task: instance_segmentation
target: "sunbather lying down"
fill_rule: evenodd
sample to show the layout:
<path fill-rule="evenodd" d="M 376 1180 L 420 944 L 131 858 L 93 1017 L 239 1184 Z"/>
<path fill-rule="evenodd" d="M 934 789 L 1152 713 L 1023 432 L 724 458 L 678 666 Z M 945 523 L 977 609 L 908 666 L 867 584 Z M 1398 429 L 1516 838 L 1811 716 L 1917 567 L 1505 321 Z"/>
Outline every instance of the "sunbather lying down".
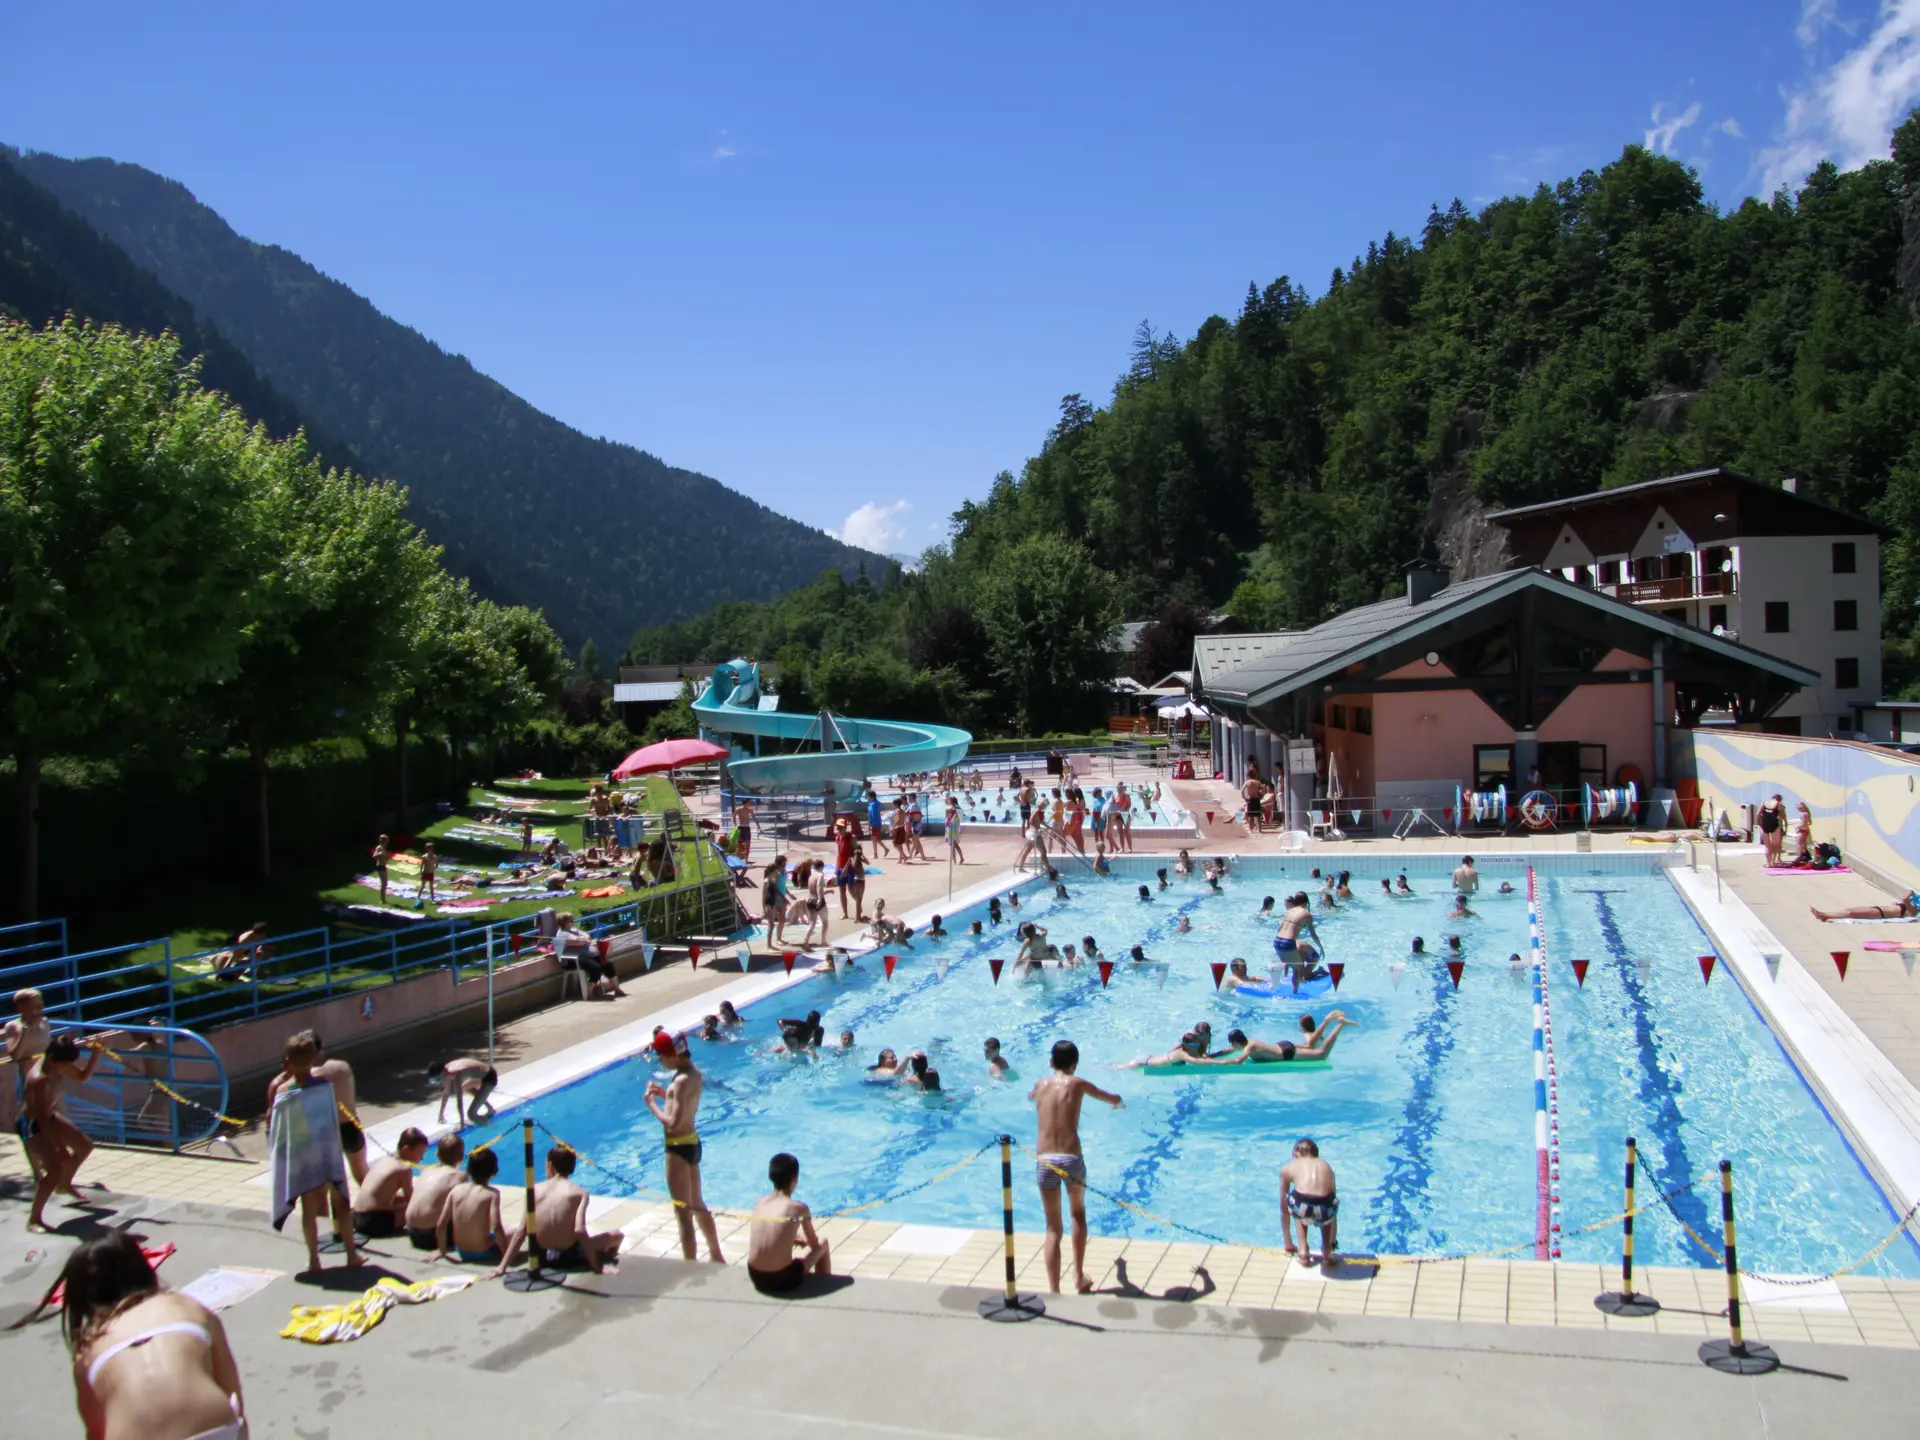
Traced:
<path fill-rule="evenodd" d="M 1910 919 L 1920 915 L 1920 896 L 1911 890 L 1896 903 L 1853 907 L 1832 911 L 1824 911 L 1810 906 L 1811 912 L 1816 919 L 1829 922 L 1839 920 L 1893 920 Z"/>
<path fill-rule="evenodd" d="M 250 967 L 271 958 L 273 951 L 272 946 L 262 943 L 269 933 L 265 921 L 256 921 L 250 926 L 232 936 L 228 943 L 231 948 L 220 951 L 211 957 L 212 972 L 217 979 L 243 979 Z"/>

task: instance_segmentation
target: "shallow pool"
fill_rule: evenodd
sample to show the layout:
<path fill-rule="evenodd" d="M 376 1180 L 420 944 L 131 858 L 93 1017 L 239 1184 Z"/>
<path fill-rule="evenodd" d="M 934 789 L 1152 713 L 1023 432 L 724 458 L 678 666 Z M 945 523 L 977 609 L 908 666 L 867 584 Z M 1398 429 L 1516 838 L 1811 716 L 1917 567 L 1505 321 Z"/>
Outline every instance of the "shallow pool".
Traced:
<path fill-rule="evenodd" d="M 1088 1102 L 1082 1128 L 1092 1186 L 1088 1213 L 1097 1234 L 1275 1243 L 1277 1171 L 1298 1136 L 1313 1135 L 1339 1175 L 1342 1246 L 1405 1253 L 1476 1253 L 1522 1246 L 1532 1235 L 1537 1195 L 1529 985 L 1507 956 L 1527 949 L 1524 860 L 1484 859 L 1477 916 L 1450 922 L 1449 856 L 1354 859 L 1354 900 L 1318 917 L 1329 959 L 1345 966 L 1338 996 L 1254 1000 L 1217 994 L 1208 962 L 1243 955 L 1264 972 L 1275 922 L 1257 916 L 1263 897 L 1305 887 L 1312 861 L 1260 857 L 1240 862 L 1216 895 L 1199 878 L 1156 880 L 1164 856 L 1119 861 L 1113 878 L 1071 877 L 1065 902 L 1039 881 L 1022 884 L 1022 910 L 978 939 L 963 932 L 984 906 L 947 917 L 953 938 L 904 951 L 890 983 L 876 954 L 853 977 L 813 979 L 749 1010 L 743 1038 L 693 1045 L 709 1084 L 700 1119 L 708 1200 L 743 1207 L 764 1191 L 766 1157 L 785 1148 L 803 1160 L 801 1194 L 822 1212 L 894 1196 L 868 1216 L 975 1228 L 998 1225 L 1000 1176 L 991 1156 L 936 1184 L 913 1190 L 1005 1131 L 1030 1146 L 1034 1128 L 1027 1090 L 1057 1037 L 1078 1042 L 1082 1075 L 1125 1096 L 1123 1111 Z M 1703 985 L 1695 957 L 1713 948 L 1650 856 L 1535 860 L 1549 960 L 1558 1067 L 1564 1257 L 1598 1261 L 1618 1256 L 1618 1226 L 1583 1235 L 1580 1226 L 1619 1211 L 1623 1139 L 1636 1135 L 1647 1182 L 1671 1190 L 1732 1159 L 1739 1188 L 1741 1258 L 1751 1269 L 1819 1274 L 1861 1256 L 1893 1226 L 1891 1210 L 1728 971 Z M 592 1075 L 526 1107 L 546 1128 L 607 1167 L 584 1178 L 596 1192 L 627 1195 L 662 1185 L 661 1133 L 640 1099 L 654 1068 L 644 1055 Z M 1197 1020 L 1277 1040 L 1331 999 L 1354 1020 L 1328 1071 L 1204 1079 L 1113 1068 L 1170 1046 Z M 1709 1184 L 1643 1216 L 1635 1235 L 1642 1264 L 1712 1265 L 1677 1221 L 1717 1239 L 1717 1191 Z M 1105 989 L 1094 967 L 994 983 L 988 959 L 1013 955 L 1013 921 L 1040 921 L 1058 946 L 1093 938 L 1118 965 Z M 880 1047 L 928 1050 L 947 1087 L 939 1098 L 861 1083 Z M 829 1032 L 856 1031 L 856 1051 L 799 1061 L 777 1054 L 777 1020 L 819 1008 Z M 1865 1271 L 1920 1277 L 1920 1252 L 1903 1239 Z M 1038 1229 L 1039 1201 L 1023 1156 L 1016 1171 L 1016 1222 Z M 991 1080 L 980 1054 L 984 1037 L 999 1037 L 1018 1078 Z M 1456 990 L 1443 959 L 1446 935 L 1459 934 L 1464 967 Z M 1405 872 L 1416 895 L 1382 897 L 1378 879 Z M 505 1145 L 503 1183 L 518 1180 L 518 1145 Z M 518 1110 L 473 1133 L 491 1137 L 518 1122 Z M 1572 959 L 1593 961 L 1584 988 L 1575 986 Z M 1137 943 L 1157 965 L 1125 963 Z M 1416 933 L 1436 955 L 1409 958 Z"/>

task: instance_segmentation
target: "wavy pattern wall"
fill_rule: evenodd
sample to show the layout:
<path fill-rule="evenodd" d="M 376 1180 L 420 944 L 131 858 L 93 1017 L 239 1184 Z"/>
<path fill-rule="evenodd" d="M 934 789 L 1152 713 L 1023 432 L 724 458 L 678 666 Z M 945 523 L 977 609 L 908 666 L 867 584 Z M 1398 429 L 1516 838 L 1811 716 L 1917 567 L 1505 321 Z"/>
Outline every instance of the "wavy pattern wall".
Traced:
<path fill-rule="evenodd" d="M 1741 805 L 1757 805 L 1779 792 L 1790 808 L 1804 799 L 1815 817 L 1815 839 L 1836 841 L 1853 866 L 1874 869 L 1902 887 L 1920 887 L 1920 759 L 1858 743 L 1696 729 L 1689 738 L 1694 767 L 1702 794 L 1737 818 Z M 1678 735 L 1676 751 L 1686 748 Z"/>

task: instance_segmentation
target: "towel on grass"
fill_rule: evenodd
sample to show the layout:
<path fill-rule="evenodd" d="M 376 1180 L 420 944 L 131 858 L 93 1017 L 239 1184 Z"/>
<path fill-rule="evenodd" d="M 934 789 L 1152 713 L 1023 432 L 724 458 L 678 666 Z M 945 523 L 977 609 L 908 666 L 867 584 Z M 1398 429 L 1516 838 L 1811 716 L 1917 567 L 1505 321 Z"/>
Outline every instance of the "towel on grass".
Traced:
<path fill-rule="evenodd" d="M 358 1339 L 379 1324 L 394 1305 L 426 1303 L 460 1291 L 474 1283 L 471 1276 L 447 1276 L 408 1283 L 388 1275 L 354 1301 L 339 1305 L 293 1307 L 288 1325 L 280 1332 L 281 1337 L 316 1344 L 334 1343 Z"/>
<path fill-rule="evenodd" d="M 270 1118 L 269 1136 L 272 1182 L 272 1225 L 278 1231 L 306 1193 L 331 1184 L 348 1199 L 347 1170 L 341 1143 L 337 1106 L 332 1086 L 323 1080 L 307 1086 L 288 1086 L 276 1098 Z"/>
<path fill-rule="evenodd" d="M 484 910 L 499 902 L 495 900 L 460 900 L 441 902 L 437 908 L 443 912 L 471 913 Z"/>
<path fill-rule="evenodd" d="M 625 887 L 618 885 L 607 885 L 598 887 L 582 889 L 578 893 L 581 898 L 610 898 L 624 894 Z"/>

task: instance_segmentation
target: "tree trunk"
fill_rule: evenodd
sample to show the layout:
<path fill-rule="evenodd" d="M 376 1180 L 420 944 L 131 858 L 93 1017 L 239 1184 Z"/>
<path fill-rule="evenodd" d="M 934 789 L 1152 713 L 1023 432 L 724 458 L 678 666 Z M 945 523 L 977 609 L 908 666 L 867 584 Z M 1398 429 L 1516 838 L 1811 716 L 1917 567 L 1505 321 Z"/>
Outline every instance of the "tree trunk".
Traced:
<path fill-rule="evenodd" d="M 16 754 L 18 772 L 17 787 L 18 831 L 18 885 L 17 920 L 24 922 L 38 919 L 38 808 L 42 762 L 39 753 L 22 747 Z"/>
<path fill-rule="evenodd" d="M 408 770 L 407 739 L 409 724 L 407 717 L 401 714 L 395 718 L 395 732 L 398 766 L 398 807 L 394 829 L 396 835 L 406 833 L 406 813 L 408 805 Z"/>
<path fill-rule="evenodd" d="M 270 818 L 269 805 L 269 762 L 267 745 L 256 735 L 249 735 L 250 766 L 254 795 L 257 854 L 257 877 L 264 884 L 271 880 Z"/>

